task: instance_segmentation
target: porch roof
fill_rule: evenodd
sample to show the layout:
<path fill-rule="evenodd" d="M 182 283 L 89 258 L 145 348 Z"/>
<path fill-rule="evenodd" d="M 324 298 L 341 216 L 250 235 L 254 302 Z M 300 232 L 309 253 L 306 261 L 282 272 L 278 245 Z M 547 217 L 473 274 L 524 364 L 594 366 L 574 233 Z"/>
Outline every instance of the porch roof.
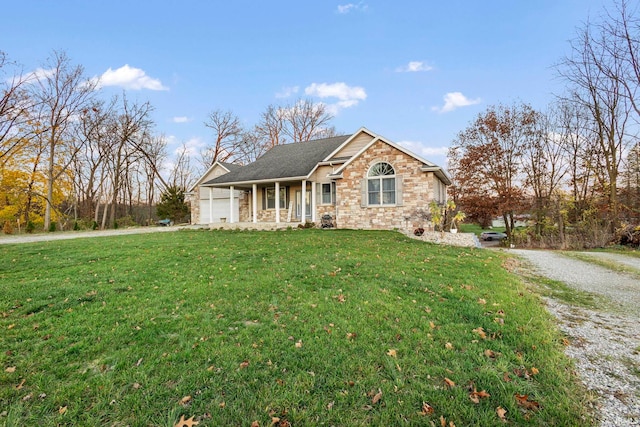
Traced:
<path fill-rule="evenodd" d="M 254 162 L 245 166 L 231 170 L 225 174 L 203 183 L 202 186 L 222 187 L 280 180 L 303 179 L 311 173 L 316 166 L 348 139 L 352 135 L 345 135 L 305 142 L 301 142 L 279 145 L 272 148 Z"/>

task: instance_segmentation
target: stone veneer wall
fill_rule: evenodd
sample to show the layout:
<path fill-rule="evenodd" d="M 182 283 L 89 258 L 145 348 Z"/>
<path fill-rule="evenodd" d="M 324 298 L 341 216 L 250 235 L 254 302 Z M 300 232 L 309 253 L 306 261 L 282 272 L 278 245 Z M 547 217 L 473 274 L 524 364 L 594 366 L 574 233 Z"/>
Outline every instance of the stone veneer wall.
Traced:
<path fill-rule="evenodd" d="M 190 210 L 190 224 L 198 224 L 200 216 L 200 195 L 201 187 L 198 185 L 193 193 L 194 194 L 189 196 Z"/>
<path fill-rule="evenodd" d="M 241 191 L 239 198 L 239 222 L 248 222 L 252 220 L 252 213 L 250 208 L 251 198 L 252 197 L 251 192 L 247 191 Z"/>
<path fill-rule="evenodd" d="M 415 214 L 417 210 L 427 208 L 434 195 L 434 185 L 437 178 L 430 172 L 421 172 L 422 163 L 410 156 L 385 143 L 378 141 L 344 170 L 342 179 L 336 181 L 338 199 L 337 204 L 338 216 L 336 220 L 338 228 L 370 229 L 412 229 L 422 225 Z M 402 206 L 378 207 L 361 207 L 361 182 L 366 177 L 370 167 L 377 162 L 387 162 L 393 166 L 397 176 L 403 176 Z"/>

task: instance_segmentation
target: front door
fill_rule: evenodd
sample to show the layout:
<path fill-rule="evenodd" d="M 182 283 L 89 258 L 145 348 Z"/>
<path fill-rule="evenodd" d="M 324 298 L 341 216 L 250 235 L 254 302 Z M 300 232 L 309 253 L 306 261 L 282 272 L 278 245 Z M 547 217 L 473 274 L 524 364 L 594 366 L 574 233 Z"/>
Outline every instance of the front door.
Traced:
<path fill-rule="evenodd" d="M 302 209 L 302 191 L 298 189 L 295 193 L 296 209 L 296 218 L 301 221 Z M 310 221 L 311 215 L 311 192 L 308 188 L 305 195 L 305 219 Z"/>

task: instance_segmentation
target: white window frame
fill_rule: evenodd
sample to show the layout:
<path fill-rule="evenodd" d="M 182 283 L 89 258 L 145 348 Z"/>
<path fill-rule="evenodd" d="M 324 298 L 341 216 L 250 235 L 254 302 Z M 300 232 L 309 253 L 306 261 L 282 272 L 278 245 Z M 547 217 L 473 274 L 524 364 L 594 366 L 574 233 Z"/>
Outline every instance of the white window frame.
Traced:
<path fill-rule="evenodd" d="M 336 189 L 335 182 L 330 182 L 326 183 L 320 183 L 320 205 L 335 205 L 335 201 L 336 197 L 335 198 Z M 325 186 L 329 186 L 329 192 L 325 194 Z M 326 202 L 325 197 L 327 194 L 330 200 Z"/>
<path fill-rule="evenodd" d="M 395 206 L 397 201 L 396 175 L 395 168 L 388 162 L 381 161 L 374 164 L 370 167 L 367 176 L 367 185 L 366 189 L 367 199 L 367 206 Z M 385 190 L 385 182 L 389 182 L 393 182 L 393 191 Z M 392 202 L 385 202 L 385 194 L 391 194 L 393 198 Z M 372 196 L 377 195 L 378 203 L 372 203 Z M 372 192 L 372 183 L 377 183 L 377 189 L 374 188 Z M 379 165 L 388 165 L 386 166 L 380 166 L 384 169 L 379 169 Z M 389 173 L 391 171 L 394 173 Z"/>
<path fill-rule="evenodd" d="M 265 203 L 264 205 L 266 210 L 275 210 L 275 187 L 266 187 L 264 191 Z M 288 201 L 287 198 L 287 187 L 283 186 L 280 186 L 280 209 L 286 209 Z M 270 208 L 269 203 L 271 200 L 274 206 Z M 270 199 L 269 195 L 270 191 L 273 195 Z"/>

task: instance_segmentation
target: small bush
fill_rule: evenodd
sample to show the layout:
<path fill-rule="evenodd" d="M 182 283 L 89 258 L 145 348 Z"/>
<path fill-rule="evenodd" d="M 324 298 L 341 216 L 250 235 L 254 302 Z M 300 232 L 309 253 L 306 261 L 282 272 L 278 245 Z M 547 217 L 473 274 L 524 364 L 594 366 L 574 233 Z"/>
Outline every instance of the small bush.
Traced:
<path fill-rule="evenodd" d="M 81 229 L 79 224 L 76 220 L 74 223 L 73 230 L 75 231 L 79 231 Z"/>
<path fill-rule="evenodd" d="M 8 235 L 11 234 L 13 234 L 13 228 L 10 221 L 8 220 L 7 219 L 4 223 L 3 232 Z"/>
<path fill-rule="evenodd" d="M 55 221 L 52 221 L 49 226 L 48 232 L 55 232 L 57 228 L 57 225 Z"/>
<path fill-rule="evenodd" d="M 99 226 L 97 222 L 95 221 L 93 221 L 91 227 L 92 230 L 95 230 L 99 228 Z"/>
<path fill-rule="evenodd" d="M 26 226 L 25 231 L 30 234 L 32 234 L 33 233 L 35 229 L 35 223 L 34 225 L 33 221 L 28 221 Z"/>

